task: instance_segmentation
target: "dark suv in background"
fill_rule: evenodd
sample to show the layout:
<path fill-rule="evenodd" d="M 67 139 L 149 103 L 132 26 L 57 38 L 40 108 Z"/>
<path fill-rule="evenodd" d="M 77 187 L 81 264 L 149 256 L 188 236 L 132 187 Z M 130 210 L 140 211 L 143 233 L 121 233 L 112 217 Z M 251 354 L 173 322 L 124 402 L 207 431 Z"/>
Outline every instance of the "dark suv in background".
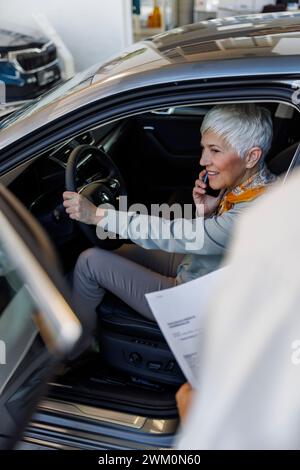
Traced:
<path fill-rule="evenodd" d="M 0 28 L 0 72 L 1 94 L 0 98 L 1 110 L 0 115 L 6 114 L 22 104 L 25 101 L 36 97 L 51 87 L 60 80 L 61 76 L 57 55 L 56 47 L 49 39 L 45 38 L 12 31 L 4 28 Z"/>

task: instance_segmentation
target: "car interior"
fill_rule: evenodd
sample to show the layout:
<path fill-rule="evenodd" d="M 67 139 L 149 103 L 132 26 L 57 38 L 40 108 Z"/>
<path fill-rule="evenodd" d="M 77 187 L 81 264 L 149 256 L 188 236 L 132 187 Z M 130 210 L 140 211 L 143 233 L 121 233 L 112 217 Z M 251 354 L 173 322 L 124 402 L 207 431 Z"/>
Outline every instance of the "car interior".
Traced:
<path fill-rule="evenodd" d="M 205 114 L 214 104 L 183 106 L 155 110 L 115 121 L 81 133 L 35 157 L 30 165 L 9 184 L 9 188 L 25 205 L 44 228 L 56 248 L 64 275 L 68 278 L 80 253 L 94 244 L 92 237 L 67 215 L 62 204 L 62 194 L 66 187 L 67 165 L 77 148 L 82 145 L 80 154 L 73 158 L 70 180 L 77 190 L 98 183 L 94 188 L 102 202 L 115 201 L 121 193 L 128 195 L 128 204 L 143 203 L 148 207 L 152 204 L 192 203 L 192 188 L 200 170 L 200 127 Z M 92 348 L 76 360 L 67 362 L 64 368 L 51 382 L 48 396 L 57 399 L 158 417 L 176 417 L 175 392 L 185 380 L 156 323 L 145 318 L 107 291 L 103 302 L 98 308 L 98 326 Z M 270 110 L 273 118 L 274 134 L 272 147 L 265 161 L 271 171 L 282 178 L 298 164 L 299 129 L 300 119 L 297 110 L 288 105 L 274 102 L 260 103 Z M 103 246 L 108 249 L 114 249 L 123 242 L 132 243 L 128 240 L 116 240 Z"/>

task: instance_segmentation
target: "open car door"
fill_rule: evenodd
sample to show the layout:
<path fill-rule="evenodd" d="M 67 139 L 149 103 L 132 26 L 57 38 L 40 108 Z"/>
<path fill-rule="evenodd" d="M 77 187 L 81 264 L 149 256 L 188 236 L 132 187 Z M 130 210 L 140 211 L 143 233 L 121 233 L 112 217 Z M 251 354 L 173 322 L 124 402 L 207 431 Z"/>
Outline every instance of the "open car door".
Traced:
<path fill-rule="evenodd" d="M 41 396 L 45 392 L 46 384 L 62 359 L 66 357 L 73 349 L 81 335 L 81 326 L 68 301 L 63 279 L 60 275 L 55 253 L 45 234 L 26 208 L 4 187 L 0 185 L 0 449 L 12 449 L 20 439 L 24 430 L 30 419 Z"/>

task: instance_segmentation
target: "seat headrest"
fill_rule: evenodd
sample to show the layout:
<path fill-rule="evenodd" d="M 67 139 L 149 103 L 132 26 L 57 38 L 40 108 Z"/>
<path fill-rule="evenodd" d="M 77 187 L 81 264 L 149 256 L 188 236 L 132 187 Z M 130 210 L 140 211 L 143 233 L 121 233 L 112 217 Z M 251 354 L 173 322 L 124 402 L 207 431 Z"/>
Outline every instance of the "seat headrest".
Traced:
<path fill-rule="evenodd" d="M 271 172 L 278 176 L 287 171 L 289 167 L 295 153 L 299 145 L 299 142 L 296 142 L 279 153 L 268 162 L 267 161 L 267 165 Z"/>

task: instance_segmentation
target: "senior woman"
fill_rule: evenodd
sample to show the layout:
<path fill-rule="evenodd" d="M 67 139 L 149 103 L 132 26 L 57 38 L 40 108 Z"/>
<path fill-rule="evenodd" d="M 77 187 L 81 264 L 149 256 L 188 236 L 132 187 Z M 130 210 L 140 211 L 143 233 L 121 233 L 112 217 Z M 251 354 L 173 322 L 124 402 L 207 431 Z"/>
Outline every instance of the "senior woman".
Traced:
<path fill-rule="evenodd" d="M 235 221 L 254 199 L 263 193 L 271 182 L 275 182 L 275 176 L 268 171 L 264 163 L 264 158 L 270 148 L 272 139 L 272 119 L 267 109 L 252 104 L 215 106 L 206 114 L 201 127 L 201 152 L 200 165 L 206 168 L 201 171 L 193 189 L 193 198 L 197 209 L 195 219 L 183 220 L 189 232 L 197 229 L 200 222 L 203 235 L 198 242 L 190 244 L 189 240 L 175 236 L 177 228 L 183 219 L 166 220 L 156 217 L 96 208 L 91 202 L 76 193 L 66 191 L 63 195 L 65 208 L 71 219 L 88 224 L 100 225 L 105 229 L 132 240 L 135 244 L 125 245 L 113 252 L 98 248 L 92 248 L 80 254 L 75 267 L 73 281 L 74 303 L 79 305 L 84 314 L 82 321 L 87 330 L 91 331 L 96 325 L 96 308 L 101 301 L 106 290 L 111 291 L 143 316 L 154 319 L 145 298 L 145 293 L 168 288 L 206 274 L 218 268 L 230 240 Z M 204 181 L 204 175 L 208 177 L 209 185 L 212 189 L 220 190 L 219 197 L 213 197 L 206 193 L 207 185 Z M 168 227 L 170 235 L 169 240 L 161 236 L 161 224 Z M 148 230 L 147 236 L 140 232 L 140 226 L 146 224 Z"/>

